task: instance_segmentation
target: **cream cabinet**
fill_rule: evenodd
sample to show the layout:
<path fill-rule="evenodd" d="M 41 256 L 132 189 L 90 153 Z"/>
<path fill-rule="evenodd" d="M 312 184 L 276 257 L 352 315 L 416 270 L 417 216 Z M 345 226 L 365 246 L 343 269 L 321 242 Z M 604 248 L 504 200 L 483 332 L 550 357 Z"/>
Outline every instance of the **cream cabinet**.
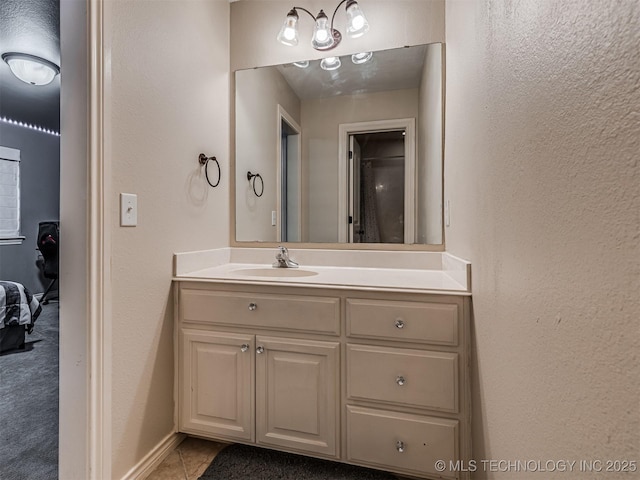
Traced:
<path fill-rule="evenodd" d="M 448 469 L 450 465 L 466 465 L 471 456 L 469 373 L 469 324 L 470 298 L 466 296 L 264 285 L 249 285 L 188 281 L 175 281 L 176 342 L 176 430 L 201 437 L 253 444 L 366 466 L 418 478 L 466 478 L 466 473 Z M 445 472 L 435 468 L 438 459 L 446 462 Z"/>

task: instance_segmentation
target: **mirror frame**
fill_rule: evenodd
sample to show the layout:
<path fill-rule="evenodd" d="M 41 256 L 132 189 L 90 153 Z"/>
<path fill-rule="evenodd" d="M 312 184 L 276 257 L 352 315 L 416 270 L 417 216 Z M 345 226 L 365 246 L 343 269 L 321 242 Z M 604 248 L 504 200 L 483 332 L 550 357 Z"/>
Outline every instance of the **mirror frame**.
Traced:
<path fill-rule="evenodd" d="M 441 198 L 442 212 L 442 244 L 370 243 L 310 242 L 288 242 L 236 241 L 236 234 L 236 101 L 236 70 L 232 71 L 229 78 L 230 86 L 230 94 L 229 117 L 230 121 L 229 152 L 229 246 L 235 248 L 265 248 L 274 249 L 281 245 L 291 249 L 365 250 L 398 251 L 422 251 L 445 252 L 446 242 L 444 212 L 445 192 L 444 179 L 445 167 L 444 154 L 446 123 L 446 42 L 432 42 L 442 44 L 442 154 L 441 160 L 443 173 Z M 279 65 L 265 65 L 257 68 L 274 67 Z M 307 187 L 303 181 L 302 189 Z M 301 61 L 306 59 L 292 60 Z"/>

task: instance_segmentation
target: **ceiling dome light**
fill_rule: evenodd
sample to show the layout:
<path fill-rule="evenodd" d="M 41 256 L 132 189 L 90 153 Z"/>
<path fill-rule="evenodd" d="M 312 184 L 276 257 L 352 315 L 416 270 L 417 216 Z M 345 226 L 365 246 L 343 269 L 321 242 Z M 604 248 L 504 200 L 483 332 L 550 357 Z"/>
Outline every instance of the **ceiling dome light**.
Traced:
<path fill-rule="evenodd" d="M 347 34 L 352 38 L 357 38 L 365 34 L 369 29 L 369 25 L 364 14 L 355 0 L 349 0 L 346 7 L 347 21 Z"/>
<path fill-rule="evenodd" d="M 22 53 L 9 52 L 2 54 L 2 58 L 9 66 L 12 72 L 17 78 L 26 83 L 33 85 L 46 85 L 52 82 L 56 75 L 60 73 L 60 68 L 52 62 L 36 56 Z"/>
<path fill-rule="evenodd" d="M 367 62 L 372 58 L 373 54 L 373 52 L 364 52 L 360 53 L 357 53 L 352 55 L 352 62 L 357 65 L 366 63 Z"/>
<path fill-rule="evenodd" d="M 297 13 L 295 9 L 290 10 L 284 23 L 276 39 L 285 45 L 290 46 L 294 46 L 298 45 L 298 35 L 297 22 L 299 18 Z"/>
<path fill-rule="evenodd" d="M 341 64 L 339 57 L 328 57 L 324 59 L 323 58 L 320 65 L 323 70 L 331 71 L 340 68 Z"/>
<path fill-rule="evenodd" d="M 293 62 L 293 65 L 300 68 L 308 68 L 310 63 L 308 60 L 304 60 L 306 61 Z"/>

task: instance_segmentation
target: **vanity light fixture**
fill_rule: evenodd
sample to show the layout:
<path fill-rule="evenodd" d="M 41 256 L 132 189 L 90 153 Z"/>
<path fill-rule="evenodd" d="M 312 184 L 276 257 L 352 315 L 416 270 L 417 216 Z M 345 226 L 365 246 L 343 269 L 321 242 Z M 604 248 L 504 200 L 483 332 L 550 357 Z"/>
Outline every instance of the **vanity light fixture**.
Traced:
<path fill-rule="evenodd" d="M 298 43 L 298 32 L 297 25 L 299 18 L 297 10 L 302 10 L 311 16 L 315 23 L 314 29 L 311 42 L 314 49 L 322 51 L 330 50 L 338 46 L 342 39 L 342 34 L 337 30 L 333 28 L 335 16 L 340 6 L 346 3 L 347 26 L 347 34 L 352 38 L 357 38 L 365 34 L 369 29 L 369 25 L 363 13 L 356 0 L 342 0 L 335 9 L 330 24 L 327 15 L 321 9 L 316 17 L 307 9 L 300 7 L 294 7 L 288 12 L 287 17 L 276 39 L 287 46 L 296 46 Z"/>
<path fill-rule="evenodd" d="M 307 60 L 303 61 L 295 62 L 293 62 L 293 65 L 300 68 L 308 68 L 310 64 L 311 63 Z"/>
<path fill-rule="evenodd" d="M 46 85 L 52 82 L 56 75 L 60 74 L 60 68 L 55 64 L 45 59 L 33 55 L 13 52 L 2 53 L 2 58 L 8 65 L 14 75 L 20 80 L 28 84 L 41 86 Z"/>
<path fill-rule="evenodd" d="M 359 53 L 353 54 L 351 58 L 353 63 L 357 65 L 366 63 L 367 62 L 372 58 L 373 54 L 373 52 L 361 52 L 363 53 Z"/>
<path fill-rule="evenodd" d="M 341 67 L 341 62 L 339 57 L 328 57 L 323 59 L 322 60 L 320 64 L 320 65 L 322 69 L 328 71 L 336 70 Z"/>

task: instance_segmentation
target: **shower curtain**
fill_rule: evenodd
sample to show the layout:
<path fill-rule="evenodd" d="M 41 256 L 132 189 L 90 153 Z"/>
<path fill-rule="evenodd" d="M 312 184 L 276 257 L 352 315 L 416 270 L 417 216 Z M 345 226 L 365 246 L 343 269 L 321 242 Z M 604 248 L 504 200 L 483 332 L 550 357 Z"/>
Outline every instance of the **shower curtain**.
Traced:
<path fill-rule="evenodd" d="M 372 162 L 368 161 L 364 161 L 362 167 L 362 207 L 361 217 L 364 233 L 362 241 L 366 243 L 380 243 L 380 235 L 377 217 L 375 182 Z"/>

